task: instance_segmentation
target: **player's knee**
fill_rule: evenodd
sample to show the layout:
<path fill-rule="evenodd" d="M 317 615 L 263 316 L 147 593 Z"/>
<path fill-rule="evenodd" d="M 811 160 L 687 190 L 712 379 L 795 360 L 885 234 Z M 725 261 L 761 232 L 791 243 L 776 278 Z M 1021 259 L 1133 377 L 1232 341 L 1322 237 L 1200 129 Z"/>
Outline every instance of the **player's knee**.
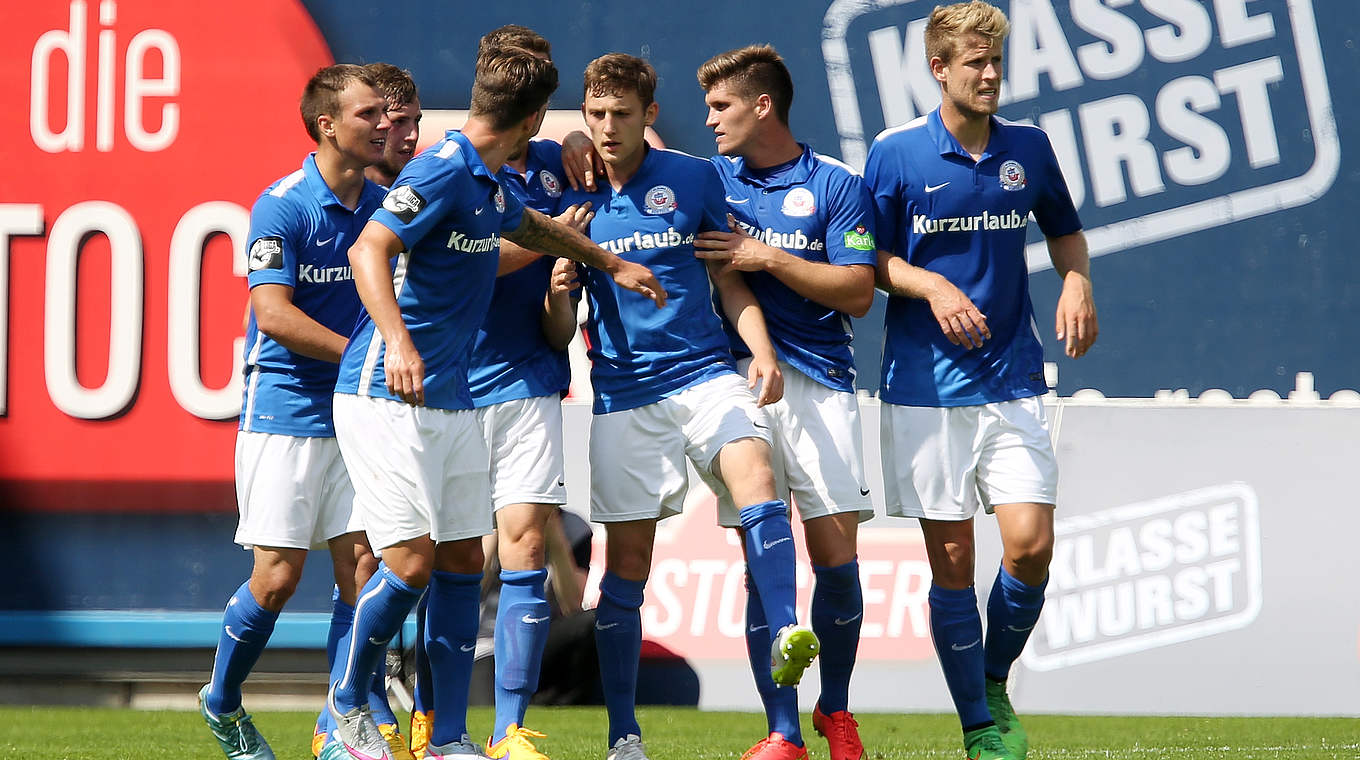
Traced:
<path fill-rule="evenodd" d="M 544 567 L 546 546 L 542 529 L 538 526 L 529 526 L 517 532 L 508 532 L 499 537 L 497 548 L 502 567 L 511 570 L 536 570 Z"/>
<path fill-rule="evenodd" d="M 280 611 L 295 592 L 300 578 L 300 574 L 291 572 L 288 565 L 272 568 L 267 572 L 254 574 L 251 584 L 251 591 L 262 608 L 275 612 Z"/>
<path fill-rule="evenodd" d="M 1053 544 L 1051 540 L 1036 539 L 1005 548 L 1005 558 L 1015 577 L 1028 583 L 1040 582 L 1047 574 L 1053 551 Z"/>

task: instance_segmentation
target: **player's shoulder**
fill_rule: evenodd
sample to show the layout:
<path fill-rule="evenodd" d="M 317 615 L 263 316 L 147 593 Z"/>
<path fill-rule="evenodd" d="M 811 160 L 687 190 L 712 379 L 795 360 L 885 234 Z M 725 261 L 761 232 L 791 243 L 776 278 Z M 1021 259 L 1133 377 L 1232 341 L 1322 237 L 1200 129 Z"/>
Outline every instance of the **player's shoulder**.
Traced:
<path fill-rule="evenodd" d="M 261 194 L 262 202 L 266 197 L 274 200 L 270 202 L 287 200 L 288 201 L 295 201 L 304 195 L 304 183 L 306 176 L 305 170 L 300 168 L 277 180 L 266 188 Z"/>
<path fill-rule="evenodd" d="M 929 113 L 900 125 L 887 128 L 877 134 L 871 144 L 872 147 L 906 144 L 919 140 L 930 140 L 930 135 L 926 128 L 929 120 Z"/>
<path fill-rule="evenodd" d="M 998 117 L 994 117 L 994 123 L 997 129 L 1002 132 L 1011 143 L 1025 147 L 1041 147 L 1046 148 L 1051 144 L 1048 135 L 1041 127 L 1025 122 L 1011 121 Z"/>
<path fill-rule="evenodd" d="M 529 143 L 528 150 L 531 158 L 541 163 L 550 165 L 561 163 L 562 147 L 558 142 L 547 139 L 536 139 Z"/>
<path fill-rule="evenodd" d="M 710 163 L 722 177 L 735 177 L 738 171 L 740 158 L 733 156 L 727 156 L 718 154 L 712 156 L 708 159 Z"/>
<path fill-rule="evenodd" d="M 373 201 L 380 203 L 389 191 L 389 188 L 365 177 L 363 189 L 361 193 L 361 206 Z"/>
<path fill-rule="evenodd" d="M 683 151 L 671 148 L 652 148 L 658 164 L 669 168 L 681 168 L 690 170 L 711 171 L 714 165 L 706 158 L 699 157 Z"/>
<path fill-rule="evenodd" d="M 837 158 L 813 151 L 814 164 L 813 173 L 823 181 L 834 184 L 856 183 L 862 181 L 862 173 L 850 165 L 845 163 Z"/>
<path fill-rule="evenodd" d="M 258 222 L 264 219 L 288 221 L 310 216 L 309 210 L 319 206 L 314 197 L 307 189 L 304 169 L 298 169 L 268 186 L 258 197 L 251 210 L 252 219 Z"/>

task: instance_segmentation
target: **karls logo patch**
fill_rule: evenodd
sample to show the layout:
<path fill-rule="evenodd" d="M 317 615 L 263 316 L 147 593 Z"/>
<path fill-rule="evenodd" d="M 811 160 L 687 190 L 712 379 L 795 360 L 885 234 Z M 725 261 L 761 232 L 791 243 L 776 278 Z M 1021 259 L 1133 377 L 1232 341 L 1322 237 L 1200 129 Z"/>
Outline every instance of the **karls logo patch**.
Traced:
<path fill-rule="evenodd" d="M 1056 541 L 1043 613 L 1022 659 L 1033 670 L 1051 670 L 1121 656 L 1244 628 L 1256 619 L 1262 606 L 1261 552 L 1257 497 L 1250 485 L 1235 482 L 1086 514 L 1059 518 L 1055 525 Z"/>
<path fill-rule="evenodd" d="M 856 226 L 853 230 L 846 231 L 844 234 L 844 244 L 846 248 L 861 251 L 871 251 L 875 249 L 875 243 L 874 236 L 870 233 L 865 225 L 861 224 Z"/>
<path fill-rule="evenodd" d="M 678 206 L 675 193 L 672 189 L 665 185 L 657 185 L 648 190 L 645 196 L 645 213 L 652 215 L 666 214 L 676 210 Z"/>
<path fill-rule="evenodd" d="M 409 185 L 403 185 L 393 189 L 388 193 L 383 202 L 383 208 L 390 212 L 404 224 L 409 224 L 426 205 L 425 199 Z"/>
<path fill-rule="evenodd" d="M 1010 19 L 1012 30 L 1006 44 L 1000 116 L 1041 126 L 1048 134 L 1084 224 L 1092 257 L 1113 253 L 1309 203 L 1325 195 L 1339 171 L 1340 148 L 1312 0 L 1218 0 L 1214 2 L 1124 3 L 994 0 Z M 883 128 L 904 124 L 931 111 L 940 103 L 940 87 L 929 71 L 922 38 L 927 17 L 936 3 L 923 0 L 835 0 L 824 15 L 823 51 L 843 160 L 862 167 L 871 140 Z M 1031 232 L 1027 256 L 1032 270 L 1051 266 L 1038 232 Z M 1002 186 L 1014 190 L 1025 178 L 1002 174 Z"/>
<path fill-rule="evenodd" d="M 278 237 L 264 237 L 256 240 L 251 246 L 249 254 L 249 270 L 253 272 L 266 269 L 283 269 L 283 258 L 282 239 Z"/>

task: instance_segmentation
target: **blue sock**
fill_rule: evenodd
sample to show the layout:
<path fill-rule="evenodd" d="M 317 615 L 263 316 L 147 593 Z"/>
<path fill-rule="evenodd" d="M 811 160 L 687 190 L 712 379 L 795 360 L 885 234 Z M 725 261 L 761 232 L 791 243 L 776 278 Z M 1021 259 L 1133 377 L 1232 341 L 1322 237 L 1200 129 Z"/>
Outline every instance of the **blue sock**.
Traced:
<path fill-rule="evenodd" d="M 964 731 L 968 731 L 993 723 L 985 699 L 983 664 L 982 628 L 974 587 L 958 590 L 948 589 L 932 584 L 928 597 L 931 616 L 930 621 L 933 643 Z"/>
<path fill-rule="evenodd" d="M 336 656 L 340 643 L 352 627 L 354 615 L 354 607 L 340 600 L 338 586 L 333 589 L 332 601 L 333 606 L 326 647 L 328 669 L 331 674 L 332 683 L 344 674 L 336 670 Z M 329 711 L 323 706 L 318 718 L 317 727 L 328 734 L 336 727 Z"/>
<path fill-rule="evenodd" d="M 748 573 L 746 580 L 748 595 L 746 609 L 746 639 L 748 656 L 756 687 L 766 712 L 768 732 L 779 732 L 788 740 L 799 746 L 804 745 L 799 720 L 796 688 L 780 687 L 773 683 L 770 672 L 770 653 L 773 637 L 765 617 L 759 594 Z"/>
<path fill-rule="evenodd" d="M 796 555 L 787 506 L 781 499 L 746 506 L 740 510 L 740 519 L 744 534 L 748 572 L 758 592 L 772 636 L 787 625 L 796 623 Z"/>
<path fill-rule="evenodd" d="M 383 661 L 388 643 L 397 632 L 422 591 L 408 585 L 395 575 L 385 564 L 381 564 L 360 594 L 356 604 L 355 619 L 350 631 L 341 642 L 337 654 L 337 669 L 343 671 L 335 687 L 335 706 L 342 712 L 367 704 L 374 674 Z"/>
<path fill-rule="evenodd" d="M 821 691 L 818 702 L 823 713 L 828 715 L 848 709 L 848 690 L 858 648 L 864 607 L 857 559 L 836 567 L 813 567 L 816 580 L 811 603 L 811 625 L 820 640 L 819 666 L 821 679 Z"/>
<path fill-rule="evenodd" d="M 642 735 L 635 713 L 636 692 L 642 635 L 640 608 L 643 604 L 645 581 L 626 580 L 607 570 L 600 582 L 600 597 L 596 610 L 595 636 L 599 660 L 602 686 L 609 720 L 609 747 L 628 734 Z"/>
<path fill-rule="evenodd" d="M 248 580 L 240 586 L 228 602 L 223 614 L 222 625 L 209 688 L 205 698 L 205 705 L 210 712 L 220 715 L 234 712 L 241 704 L 241 686 L 253 668 L 272 634 L 279 614 L 260 607 L 250 592 Z"/>
<path fill-rule="evenodd" d="M 368 703 L 372 717 L 377 725 L 396 725 L 397 720 L 388 700 L 386 681 L 386 647 L 377 665 L 368 694 Z"/>
<path fill-rule="evenodd" d="M 479 620 L 481 573 L 469 574 L 433 571 L 429 588 L 425 640 L 432 673 L 440 674 L 432 679 L 433 700 L 438 705 L 431 730 L 431 745 L 442 745 L 460 740 L 467 732 L 466 722 L 471 675 L 474 662 Z"/>
<path fill-rule="evenodd" d="M 425 593 L 416 606 L 416 623 L 417 629 L 414 644 L 414 657 L 415 679 L 413 690 L 413 711 L 427 713 L 434 708 L 432 677 L 425 640 L 426 625 L 429 593 Z"/>
<path fill-rule="evenodd" d="M 538 685 L 541 662 L 549 631 L 550 608 L 543 588 L 547 577 L 547 570 L 513 571 L 501 569 L 500 574 L 501 586 L 494 634 L 496 679 L 495 694 L 495 720 L 492 741 L 499 741 L 510 724 L 522 725 L 529 702 Z"/>
<path fill-rule="evenodd" d="M 1012 664 L 1022 652 L 1043 607 L 1047 579 L 1038 586 L 1029 586 L 1008 573 L 1002 566 L 999 570 L 987 604 L 987 632 L 984 650 L 985 672 L 988 677 L 997 681 L 1006 681 Z"/>

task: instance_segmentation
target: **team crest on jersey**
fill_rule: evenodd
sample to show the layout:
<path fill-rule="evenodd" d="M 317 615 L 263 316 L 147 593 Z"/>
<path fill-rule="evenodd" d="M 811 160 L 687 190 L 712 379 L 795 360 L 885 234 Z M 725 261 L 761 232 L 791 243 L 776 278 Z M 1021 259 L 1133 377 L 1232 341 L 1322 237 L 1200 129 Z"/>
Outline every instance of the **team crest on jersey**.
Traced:
<path fill-rule="evenodd" d="M 504 213 L 506 207 L 506 203 L 502 187 L 498 186 L 493 198 L 494 205 L 497 213 Z"/>
<path fill-rule="evenodd" d="M 1015 160 L 1007 160 L 1001 165 L 999 175 L 1001 187 L 1008 191 L 1017 191 L 1025 188 L 1027 183 L 1023 166 Z"/>
<path fill-rule="evenodd" d="M 249 255 L 249 271 L 257 271 L 267 269 L 282 269 L 283 263 L 282 239 L 278 237 L 263 237 L 258 239 L 252 244 Z"/>
<path fill-rule="evenodd" d="M 404 185 L 395 188 L 388 193 L 383 202 L 383 207 L 394 215 L 404 224 L 409 224 L 414 218 L 426 205 L 425 199 L 409 185 Z"/>
<path fill-rule="evenodd" d="M 674 191 L 666 185 L 657 185 L 646 192 L 645 199 L 645 213 L 653 215 L 663 214 L 675 211 L 678 206 Z"/>
<path fill-rule="evenodd" d="M 813 215 L 816 211 L 815 198 L 810 190 L 800 187 L 792 190 L 784 197 L 780 212 L 786 216 L 797 217 L 805 217 Z"/>
<path fill-rule="evenodd" d="M 540 183 L 544 191 L 549 197 L 556 198 L 560 197 L 563 191 L 560 180 L 553 174 L 546 170 L 541 170 L 539 174 Z"/>

